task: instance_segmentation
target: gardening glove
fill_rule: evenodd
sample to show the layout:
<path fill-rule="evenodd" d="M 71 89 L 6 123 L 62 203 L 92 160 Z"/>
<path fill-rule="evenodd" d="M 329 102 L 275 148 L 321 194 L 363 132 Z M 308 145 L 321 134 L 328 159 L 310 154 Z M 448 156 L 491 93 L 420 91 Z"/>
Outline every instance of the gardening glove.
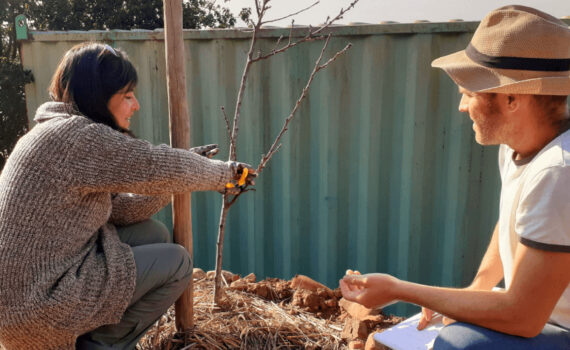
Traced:
<path fill-rule="evenodd" d="M 214 156 L 219 152 L 219 148 L 217 144 L 208 144 L 210 145 L 205 145 L 201 146 L 193 147 L 188 150 L 192 152 L 208 158 L 210 159 Z"/>
<path fill-rule="evenodd" d="M 226 193 L 237 194 L 245 190 L 249 186 L 255 185 L 254 179 L 257 175 L 256 171 L 249 164 L 238 162 L 232 161 L 228 161 L 232 175 L 232 179 L 227 183 L 225 187 Z"/>

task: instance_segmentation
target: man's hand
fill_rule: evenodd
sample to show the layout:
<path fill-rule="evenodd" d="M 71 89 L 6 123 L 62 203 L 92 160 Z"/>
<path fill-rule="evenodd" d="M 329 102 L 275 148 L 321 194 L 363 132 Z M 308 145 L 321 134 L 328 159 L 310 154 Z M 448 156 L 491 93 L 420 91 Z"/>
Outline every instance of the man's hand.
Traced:
<path fill-rule="evenodd" d="M 208 144 L 210 145 L 199 146 L 190 148 L 189 151 L 193 152 L 210 159 L 214 156 L 219 152 L 219 148 L 217 144 Z"/>
<path fill-rule="evenodd" d="M 345 299 L 356 302 L 368 308 L 375 308 L 385 306 L 397 300 L 395 292 L 399 280 L 392 276 L 378 273 L 362 275 L 352 273 L 345 276 L 340 282 L 341 291 Z"/>
<path fill-rule="evenodd" d="M 423 330 L 429 323 L 432 319 L 433 317 L 434 311 L 424 307 L 422 307 L 422 314 L 417 327 L 418 330 Z M 452 323 L 457 322 L 456 321 L 450 318 L 444 316 L 442 320 L 443 325 L 448 325 Z"/>

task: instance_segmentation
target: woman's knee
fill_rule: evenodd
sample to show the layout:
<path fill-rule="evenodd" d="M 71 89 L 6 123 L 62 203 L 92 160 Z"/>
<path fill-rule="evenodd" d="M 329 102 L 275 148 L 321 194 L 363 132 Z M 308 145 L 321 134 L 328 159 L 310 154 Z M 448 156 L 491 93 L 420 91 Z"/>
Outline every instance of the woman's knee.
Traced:
<path fill-rule="evenodd" d="M 171 243 L 172 241 L 170 230 L 161 222 L 153 219 L 149 219 L 127 226 L 117 227 L 117 231 L 121 241 L 128 244 L 133 247 L 150 244 L 163 243 Z"/>
<path fill-rule="evenodd" d="M 163 244 L 153 244 L 138 246 L 132 248 L 136 265 L 137 276 L 135 292 L 131 301 L 131 304 L 138 301 L 141 297 L 154 290 L 163 289 L 172 291 L 165 294 L 182 292 L 187 286 L 192 275 L 192 266 L 190 254 L 184 247 L 176 244 Z"/>
<path fill-rule="evenodd" d="M 149 219 L 144 222 L 146 227 L 147 231 L 152 233 L 152 235 L 155 241 L 154 243 L 172 243 L 172 237 L 170 231 L 165 224 L 157 220 Z"/>
<path fill-rule="evenodd" d="M 176 244 L 171 244 L 172 256 L 174 260 L 173 266 L 177 268 L 173 276 L 173 280 L 189 280 L 192 275 L 192 263 L 191 256 L 187 249 L 180 245 Z"/>

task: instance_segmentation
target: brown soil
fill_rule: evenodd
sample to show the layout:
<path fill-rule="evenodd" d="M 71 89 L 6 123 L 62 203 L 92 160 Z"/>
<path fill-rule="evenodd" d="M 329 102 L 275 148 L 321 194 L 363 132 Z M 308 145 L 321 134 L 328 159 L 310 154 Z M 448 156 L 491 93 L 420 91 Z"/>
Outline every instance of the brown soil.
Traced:
<path fill-rule="evenodd" d="M 194 276 L 194 312 L 195 328 L 184 333 L 177 333 L 175 329 L 174 312 L 172 308 L 155 324 L 138 344 L 137 349 L 143 350 L 158 349 L 178 350 L 183 349 L 273 349 L 277 348 L 296 349 L 344 349 L 365 342 L 370 333 L 384 329 L 400 322 L 403 318 L 383 315 L 380 310 L 370 310 L 343 300 L 339 289 L 332 290 L 305 276 L 297 276 L 289 281 L 273 278 L 257 282 L 253 273 L 243 278 L 224 271 L 224 277 L 226 284 L 224 301 L 220 307 L 213 304 L 213 272 L 206 273 L 196 269 Z"/>

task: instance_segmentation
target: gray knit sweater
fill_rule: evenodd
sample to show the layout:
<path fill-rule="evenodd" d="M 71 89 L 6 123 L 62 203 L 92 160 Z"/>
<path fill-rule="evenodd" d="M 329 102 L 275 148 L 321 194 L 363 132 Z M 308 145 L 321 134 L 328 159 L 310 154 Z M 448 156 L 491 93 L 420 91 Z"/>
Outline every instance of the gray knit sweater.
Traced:
<path fill-rule="evenodd" d="M 0 343 L 9 350 L 40 349 L 74 349 L 76 337 L 105 324 L 118 323 L 134 291 L 136 271 L 132 252 L 128 246 L 120 242 L 114 224 L 128 224 L 146 219 L 168 203 L 171 193 L 222 189 L 232 174 L 226 162 L 210 160 L 188 151 L 173 149 L 165 145 L 155 146 L 145 141 L 132 138 L 75 113 L 69 114 L 62 103 L 50 102 L 41 106 L 36 113 L 37 125 L 18 142 L 0 176 Z M 121 193 L 113 199 L 111 193 Z"/>

